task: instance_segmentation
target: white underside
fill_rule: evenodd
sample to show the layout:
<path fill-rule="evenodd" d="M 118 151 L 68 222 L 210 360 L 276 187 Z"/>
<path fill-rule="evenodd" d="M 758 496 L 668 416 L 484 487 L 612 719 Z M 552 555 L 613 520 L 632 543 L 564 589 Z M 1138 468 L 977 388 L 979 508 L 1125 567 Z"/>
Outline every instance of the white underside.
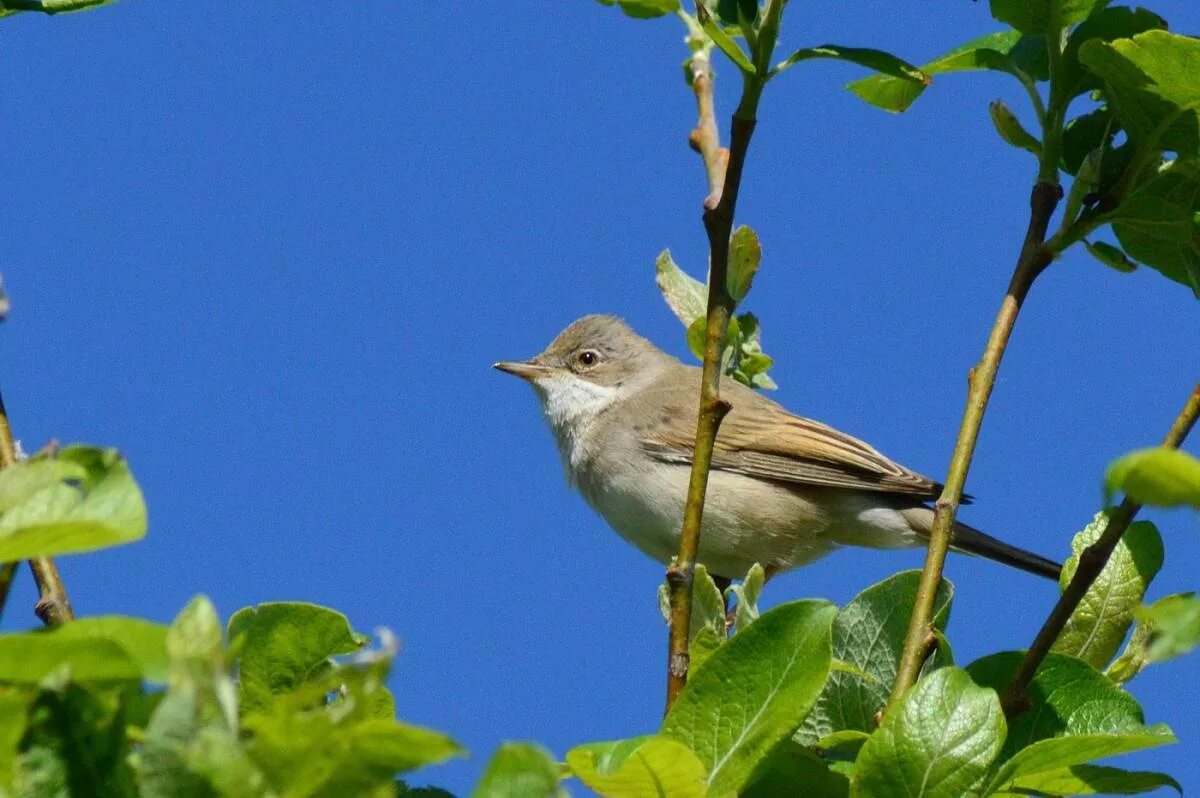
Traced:
<path fill-rule="evenodd" d="M 787 487 L 731 472 L 715 471 L 710 474 L 698 559 L 714 573 L 731 578 L 741 577 L 755 562 L 782 570 L 815 561 L 841 545 L 894 548 L 916 545 L 922 541 L 901 511 L 890 506 L 882 495 L 833 489 Z M 535 385 L 547 419 L 556 439 L 568 479 L 616 532 L 647 554 L 664 564 L 677 554 L 690 467 L 657 461 L 629 446 L 600 447 L 587 438 L 591 421 L 621 395 L 619 390 L 572 377 L 543 378 Z"/>

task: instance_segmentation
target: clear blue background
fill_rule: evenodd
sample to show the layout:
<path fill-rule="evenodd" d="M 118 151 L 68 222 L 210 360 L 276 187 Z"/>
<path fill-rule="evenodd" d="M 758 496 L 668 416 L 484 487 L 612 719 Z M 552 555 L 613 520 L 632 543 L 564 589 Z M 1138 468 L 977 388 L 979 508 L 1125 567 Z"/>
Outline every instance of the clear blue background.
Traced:
<path fill-rule="evenodd" d="M 666 634 L 653 597 L 663 569 L 614 536 L 564 484 L 557 455 L 528 388 L 489 367 L 496 359 L 532 356 L 565 324 L 586 312 L 613 311 L 680 356 L 683 332 L 654 289 L 653 259 L 666 246 L 695 274 L 703 273 L 702 168 L 686 144 L 695 105 L 681 78 L 682 28 L 676 19 L 633 22 L 611 7 L 578 3 L 194 3 L 137 1 L 58 19 L 25 14 L 2 22 L 5 70 L 0 186 L 5 202 L 0 266 L 15 307 L 0 332 L 4 396 L 19 436 L 31 451 L 52 437 L 117 445 L 129 456 L 150 505 L 150 537 L 138 545 L 60 561 L 77 610 L 171 618 L 195 592 L 209 593 L 224 614 L 261 600 L 306 599 L 340 608 L 364 631 L 387 625 L 403 640 L 394 680 L 401 717 L 452 732 L 472 756 L 417 776 L 465 793 L 500 740 L 536 738 L 560 756 L 573 744 L 653 731 L 662 708 Z M 906 115 L 885 115 L 841 89 L 862 70 L 832 61 L 802 64 L 767 90 L 738 214 L 760 232 L 767 258 L 747 306 L 762 318 L 784 404 L 860 436 L 919 471 L 943 475 L 962 408 L 966 371 L 979 355 L 1025 228 L 1033 159 L 998 141 L 985 105 L 1000 96 L 1029 119 L 1017 84 L 998 74 L 944 75 Z M 1159 440 L 1198 376 L 1200 307 L 1187 289 L 1148 270 L 1120 276 L 1074 251 L 1043 275 L 1019 322 L 993 398 L 968 486 L 979 501 L 963 514 L 969 522 L 1041 553 L 1064 556 L 1071 536 L 1099 507 L 1101 470 L 1114 455 Z M 784 47 L 830 42 L 888 48 L 918 63 L 997 26 L 983 2 L 823 4 L 794 0 L 787 11 Z M 948 565 L 959 591 L 950 632 L 960 661 L 1027 644 L 1057 594 L 1052 583 L 959 556 Z M 1150 721 L 1170 721 L 1183 741 L 1176 747 L 1125 758 L 1124 766 L 1168 769 L 1193 791 L 1200 789 L 1199 657 L 1159 665 L 1132 683 Z M 771 583 L 765 602 L 820 595 L 842 602 L 894 570 L 919 566 L 923 553 L 851 550 Z M 1154 595 L 1200 587 L 1197 515 L 1154 512 L 1169 549 Z M 1152 5 L 1182 33 L 1200 30 L 1200 9 L 1190 0 L 1156 0 Z M 33 586 L 24 574 L 6 612 L 6 627 L 32 625 Z M 721 115 L 731 111 L 737 77 L 720 63 Z"/>

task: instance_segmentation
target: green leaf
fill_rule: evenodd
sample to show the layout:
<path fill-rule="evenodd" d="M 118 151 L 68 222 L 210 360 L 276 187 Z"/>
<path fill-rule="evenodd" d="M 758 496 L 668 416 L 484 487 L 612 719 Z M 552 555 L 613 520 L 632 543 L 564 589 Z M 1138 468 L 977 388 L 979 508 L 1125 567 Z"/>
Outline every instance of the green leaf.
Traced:
<path fill-rule="evenodd" d="M 1109 666 L 1105 671 L 1105 675 L 1118 685 L 1122 685 L 1132 679 L 1150 663 L 1147 653 L 1147 648 L 1150 638 L 1150 624 L 1142 619 L 1140 613 L 1145 608 L 1140 608 L 1135 614 L 1136 621 L 1132 632 L 1124 650 Z"/>
<path fill-rule="evenodd" d="M 1079 61 L 1079 50 L 1084 43 L 1092 40 L 1107 41 L 1131 37 L 1149 30 L 1165 29 L 1166 22 L 1155 13 L 1141 8 L 1132 9 L 1127 7 L 1117 6 L 1099 10 L 1081 23 L 1072 31 L 1064 48 L 1060 64 L 1059 83 L 1065 88 L 1064 97 L 1070 98 L 1084 92 L 1101 88 L 1103 84 L 1095 75 L 1085 69 Z"/>
<path fill-rule="evenodd" d="M 831 656 L 830 628 L 837 610 L 826 602 L 808 600 L 785 603 L 762 615 L 755 623 L 723 645 L 691 679 L 664 719 L 661 734 L 692 748 L 706 768 L 709 792 L 715 796 L 735 792 L 744 786 L 754 770 L 776 744 L 791 733 L 809 711 L 828 675 Z"/>
<path fill-rule="evenodd" d="M 13 790 L 13 782 L 18 761 L 18 745 L 25 735 L 27 727 L 27 713 L 33 698 L 29 690 L 0 687 L 0 796 Z"/>
<path fill-rule="evenodd" d="M 1069 121 L 1063 131 L 1062 144 L 1063 150 L 1061 168 L 1069 174 L 1075 175 L 1087 156 L 1097 150 L 1103 151 L 1109 149 L 1119 126 L 1107 105 L 1076 117 Z"/>
<path fill-rule="evenodd" d="M 1055 738 L 1087 735 L 1140 734 L 1145 730 L 1142 710 L 1135 699 L 1085 662 L 1065 655 L 1050 652 L 1038 670 L 1026 691 L 1031 707 L 1012 719 L 1002 758 L 1006 759 L 1035 742 Z M 999 691 L 1005 689 L 1025 652 L 1011 651 L 986 656 L 968 665 L 967 670 L 977 684 Z M 1072 763 L 1055 763 L 1056 767 Z"/>
<path fill-rule="evenodd" d="M 817 58 L 828 58 L 847 61 L 869 68 L 883 75 L 891 76 L 900 80 L 914 82 L 923 86 L 930 84 L 930 79 L 923 71 L 900 58 L 884 51 L 868 48 L 856 48 L 833 44 L 825 44 L 819 46 L 799 49 L 786 59 L 775 66 L 771 73 L 772 77 L 802 61 Z"/>
<path fill-rule="evenodd" d="M 71 637 L 60 638 L 50 633 L 31 632 L 0 635 L 0 681 L 17 684 L 34 685 L 64 667 L 72 678 L 80 682 L 112 682 L 140 679 L 142 671 L 138 664 L 122 646 L 112 640 Z"/>
<path fill-rule="evenodd" d="M 689 663 L 689 672 L 694 674 L 726 640 L 726 635 L 715 633 L 712 628 L 705 627 L 693 637 L 688 647 Z"/>
<path fill-rule="evenodd" d="M 1021 748 L 999 768 L 989 784 L 986 795 L 1008 789 L 1015 783 L 1043 773 L 1051 773 L 1099 759 L 1175 742 L 1175 738 L 1168 728 L 1161 726 L 1135 727 L 1120 732 L 1081 734 L 1039 740 Z"/>
<path fill-rule="evenodd" d="M 1142 521 L 1131 524 L 1121 538 L 1104 568 L 1089 588 L 1052 647 L 1053 651 L 1077 657 L 1098 669 L 1104 668 L 1115 655 L 1133 622 L 1134 616 L 1150 583 L 1162 566 L 1164 553 L 1161 537 L 1153 523 Z M 1100 537 L 1108 523 L 1108 513 L 1101 512 L 1072 540 L 1072 554 L 1064 564 L 1060 578 L 1060 588 L 1065 590 L 1076 572 L 1082 552 Z"/>
<path fill-rule="evenodd" d="M 1111 0 L 990 0 L 991 15 L 995 18 L 1026 34 L 1045 35 L 1055 33 L 1085 19 L 1094 12 L 1106 5 Z"/>
<path fill-rule="evenodd" d="M 671 310 L 684 325 L 690 327 L 696 319 L 705 317 L 707 304 L 707 286 L 683 271 L 673 260 L 669 250 L 664 250 L 656 260 L 656 283 Z"/>
<path fill-rule="evenodd" d="M 268 705 L 276 695 L 293 691 L 313 678 L 324 675 L 331 666 L 331 657 L 356 652 L 370 640 L 354 632 L 345 616 L 331 609 L 300 602 L 267 603 L 241 609 L 231 617 L 228 626 L 228 636 L 231 641 L 241 639 L 239 666 L 239 698 L 244 712 Z"/>
<path fill-rule="evenodd" d="M 559 769 L 552 757 L 540 746 L 530 743 L 507 742 L 501 745 L 490 761 L 480 781 L 471 794 L 472 798 L 553 798 L 561 794 L 559 786 Z"/>
<path fill-rule="evenodd" d="M 133 679 L 162 683 L 167 681 L 166 627 L 140 619 L 120 616 L 99 616 L 79 619 L 69 624 L 30 632 L 0 635 L 0 681 L 34 684 L 64 665 L 70 669 L 71 678 L 79 682 Z"/>
<path fill-rule="evenodd" d="M 88 796 L 92 798 L 124 798 L 138 794 L 134 774 L 127 761 L 131 752 L 126 737 L 119 691 L 92 692 L 65 680 L 52 680 L 38 695 L 29 711 L 27 732 L 22 743 L 16 782 L 16 793 L 21 796 Z"/>
<path fill-rule="evenodd" d="M 1083 764 L 1054 770 L 1046 771 L 1016 780 L 1011 787 L 1025 793 L 1044 795 L 1128 795 L 1149 792 L 1162 787 L 1171 787 L 1182 795 L 1183 790 L 1176 780 L 1164 773 L 1140 771 L 1127 771 L 1117 768 Z"/>
<path fill-rule="evenodd" d="M 852 794 L 858 796 L 915 795 L 952 798 L 969 794 L 985 776 L 1004 743 L 1006 724 L 996 691 L 975 685 L 965 670 L 947 666 L 920 680 L 905 696 L 901 704 L 886 715 L 881 726 L 862 748 L 852 780 Z"/>
<path fill-rule="evenodd" d="M 1105 217 L 1105 221 L 1110 221 L 1120 244 L 1131 257 L 1157 270 L 1167 277 L 1191 288 L 1196 296 L 1200 298 L 1200 223 L 1196 220 L 1200 209 L 1200 158 L 1174 161 L 1141 185 L 1114 210 Z"/>
<path fill-rule="evenodd" d="M 24 493 L 23 498 L 0 515 L 0 561 L 11 561 L 43 556 L 87 551 L 137 540 L 144 536 L 146 529 L 146 512 L 142 496 L 123 458 L 114 450 L 75 445 L 59 450 L 56 460 L 64 465 L 59 471 L 35 464 L 54 461 L 37 460 L 12 467 L 18 470 L 27 465 L 37 468 L 37 476 L 16 477 L 20 484 L 9 494 L 10 498 Z M 26 492 L 34 482 L 46 480 L 50 473 L 57 473 L 63 478 L 32 492 Z"/>
<path fill-rule="evenodd" d="M 25 0 L 25 2 L 15 2 L 11 0 L 0 0 L 0 17 L 6 16 L 23 11 L 40 11 L 44 13 L 53 14 L 82 11 L 110 4 L 116 0 L 41 0 L 37 2 L 33 0 Z"/>
<path fill-rule="evenodd" d="M 0 471 L 0 514 L 7 512 L 37 492 L 69 481 L 79 482 L 87 478 L 87 471 L 76 462 L 54 459 L 48 457 L 25 460 L 14 464 Z"/>
<path fill-rule="evenodd" d="M 143 798 L 174 798 L 178 796 L 222 795 L 230 798 L 262 795 L 265 781 L 239 745 L 235 687 L 225 668 L 220 622 L 209 599 L 202 596 L 194 598 L 169 626 L 166 643 L 170 662 L 169 690 L 151 714 L 138 762 L 139 780 Z"/>
<path fill-rule="evenodd" d="M 751 75 L 756 74 L 756 68 L 747 55 L 733 38 L 732 39 L 710 15 L 704 5 L 697 5 L 697 12 L 698 19 L 704 32 L 721 51 L 726 54 L 743 73 Z"/>
<path fill-rule="evenodd" d="M 846 776 L 831 769 L 822 758 L 795 742 L 789 740 L 776 747 L 755 772 L 747 789 L 740 793 L 740 798 L 775 798 L 779 796 L 802 795 L 806 798 L 847 798 L 849 791 L 849 780 Z"/>
<path fill-rule="evenodd" d="M 1016 148 L 1023 149 L 1035 155 L 1039 155 L 1041 151 L 1041 143 L 1023 127 L 1015 115 L 999 99 L 989 104 L 989 114 L 995 128 L 1003 140 Z"/>
<path fill-rule="evenodd" d="M 750 569 L 740 585 L 731 585 L 726 591 L 726 596 L 735 600 L 735 630 L 740 633 L 759 617 L 758 603 L 765 581 L 765 571 L 760 564 L 755 563 Z"/>
<path fill-rule="evenodd" d="M 1191 593 L 1169 596 L 1140 609 L 1138 619 L 1148 627 L 1148 639 L 1146 645 L 1146 657 L 1151 662 L 1162 661 L 1187 652 L 1200 645 L 1200 599 Z"/>
<path fill-rule="evenodd" d="M 1124 128 L 1135 143 L 1177 152 L 1183 157 L 1200 153 L 1200 86 L 1194 78 L 1200 68 L 1200 40 L 1159 30 L 1151 30 L 1128 39 L 1118 39 L 1110 43 L 1098 40 L 1086 41 L 1079 49 L 1080 61 L 1104 80 L 1107 96 Z"/>
<path fill-rule="evenodd" d="M 816 744 L 819 739 L 837 731 L 854 730 L 870 733 L 876 729 L 875 716 L 887 703 L 895 677 L 920 578 L 920 571 L 912 570 L 896 574 L 864 590 L 839 612 L 833 626 L 833 657 L 865 672 L 867 679 L 842 671 L 832 672 L 815 706 L 797 733 L 797 742 L 808 745 Z M 943 579 L 934 608 L 934 622 L 937 629 L 944 629 L 949 617 L 954 585 Z M 942 664 L 935 655 L 931 668 Z"/>
<path fill-rule="evenodd" d="M 1017 31 L 1004 31 L 982 36 L 948 52 L 921 67 L 920 71 L 927 77 L 925 83 L 886 75 L 873 75 L 849 84 L 847 88 L 862 100 L 888 111 L 899 112 L 906 110 L 924 90 L 932 75 L 951 72 L 988 69 L 1020 74 L 1020 70 L 1009 55 L 1023 38 Z"/>
<path fill-rule="evenodd" d="M 1087 251 L 1103 264 L 1117 271 L 1125 273 L 1133 272 L 1137 268 L 1137 264 L 1126 256 L 1122 250 L 1115 246 L 1101 241 L 1092 242 L 1084 240 L 1084 244 Z"/>
<path fill-rule="evenodd" d="M 275 790 L 284 795 L 356 795 L 391 784 L 397 774 L 439 762 L 461 753 L 461 748 L 444 734 L 388 718 L 344 717 L 336 704 L 302 710 L 283 701 L 272 705 L 267 711 L 248 713 L 245 718 L 245 727 L 251 738 L 246 747 Z"/>
<path fill-rule="evenodd" d="M 1189 506 L 1200 509 L 1200 460 L 1185 452 L 1167 447 L 1155 447 L 1135 451 L 1119 458 L 1107 467 L 1105 477 L 1105 493 L 1107 498 L 1119 490 L 1138 503 L 1166 507 Z"/>
<path fill-rule="evenodd" d="M 733 231 L 729 249 L 729 261 L 726 280 L 728 293 L 736 302 L 742 301 L 749 292 L 754 277 L 760 265 L 762 254 L 761 245 L 756 233 L 748 226 L 742 225 Z"/>
<path fill-rule="evenodd" d="M 707 630 L 724 639 L 726 630 L 724 598 L 704 564 L 696 564 L 693 577 L 693 596 L 689 629 L 689 639 L 693 640 L 702 632 Z M 665 621 L 670 622 L 669 587 L 664 583 L 659 586 L 658 593 L 659 609 Z"/>
<path fill-rule="evenodd" d="M 618 5 L 627 16 L 634 18 L 645 19 L 654 18 L 676 12 L 680 7 L 679 0 L 598 0 L 605 5 Z"/>
<path fill-rule="evenodd" d="M 658 798 L 662 796 L 685 798 L 703 798 L 705 794 L 705 769 L 693 752 L 681 743 L 659 736 L 646 736 L 627 740 L 581 745 L 567 752 L 566 761 L 576 777 L 599 795 L 617 798 Z"/>

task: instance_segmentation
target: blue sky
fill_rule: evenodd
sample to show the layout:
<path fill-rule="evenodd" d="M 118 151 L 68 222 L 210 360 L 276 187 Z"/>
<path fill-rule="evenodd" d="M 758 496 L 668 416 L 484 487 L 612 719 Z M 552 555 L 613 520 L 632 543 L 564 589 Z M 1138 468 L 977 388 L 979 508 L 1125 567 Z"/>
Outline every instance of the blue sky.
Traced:
<path fill-rule="evenodd" d="M 5 81 L 0 183 L 7 201 L 0 266 L 15 308 L 0 332 L 1 383 L 16 432 L 30 450 L 52 437 L 120 446 L 147 494 L 152 529 L 144 543 L 60 562 L 77 610 L 171 618 L 195 592 L 209 593 L 224 615 L 261 600 L 307 599 L 344 610 L 360 630 L 389 626 L 403 641 L 393 680 L 402 717 L 453 733 L 473 755 L 418 777 L 465 793 L 501 739 L 538 739 L 560 756 L 573 744 L 650 732 L 661 714 L 666 635 L 654 599 L 663 568 L 624 543 L 569 490 L 531 391 L 489 367 L 493 360 L 531 356 L 575 316 L 614 312 L 669 350 L 686 357 L 681 328 L 654 289 L 654 257 L 667 246 L 692 273 L 703 273 L 702 168 L 686 144 L 695 105 L 681 78 L 682 28 L 674 18 L 638 23 L 596 3 L 345 3 L 313 10 L 284 2 L 207 4 L 133 1 L 81 15 L 4 19 Z M 746 307 L 760 315 L 784 405 L 865 438 L 896 459 L 933 476 L 943 475 L 963 404 L 966 371 L 979 355 L 1024 230 L 1033 159 L 999 141 L 987 119 L 987 102 L 1000 96 L 1028 119 L 1016 82 L 994 74 L 945 75 L 903 116 L 886 115 L 841 90 L 861 69 L 832 62 L 807 62 L 768 87 L 747 168 L 738 219 L 759 230 L 766 259 Z M 1159 440 L 1197 377 L 1200 306 L 1186 289 L 1148 270 L 1122 276 L 1072 251 L 1035 286 L 1005 359 L 968 484 L 977 501 L 962 517 L 1000 537 L 1058 558 L 1099 506 L 1101 470 L 1114 455 Z M 997 26 L 984 3 L 795 3 L 789 5 L 783 47 L 830 43 L 882 47 L 918 62 Z M 959 660 L 1027 645 L 1057 594 L 1050 582 L 959 556 L 948 565 L 959 590 L 949 631 Z M 1200 788 L 1199 658 L 1162 664 L 1132 683 L 1149 720 L 1172 723 L 1180 745 L 1124 759 L 1125 767 L 1168 769 L 1193 791 Z M 923 553 L 846 550 L 769 585 L 766 604 L 815 595 L 841 602 L 895 570 L 919 566 Z M 1197 589 L 1197 515 L 1157 512 L 1168 555 L 1152 595 Z M 1181 32 L 1200 32 L 1200 8 L 1188 0 L 1158 0 L 1151 6 Z M 7 628 L 31 624 L 32 586 L 23 576 L 4 619 Z M 721 114 L 732 111 L 734 69 L 719 64 Z"/>

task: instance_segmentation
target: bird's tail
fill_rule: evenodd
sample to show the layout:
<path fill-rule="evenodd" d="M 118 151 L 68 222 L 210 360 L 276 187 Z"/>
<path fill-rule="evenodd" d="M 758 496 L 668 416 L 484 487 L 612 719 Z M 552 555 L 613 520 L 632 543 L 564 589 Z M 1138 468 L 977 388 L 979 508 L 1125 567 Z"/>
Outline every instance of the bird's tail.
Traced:
<path fill-rule="evenodd" d="M 956 522 L 951 547 L 958 551 L 979 556 L 1047 578 L 1058 580 L 1061 572 L 1060 564 L 1036 554 L 1006 543 L 983 532 L 960 522 Z M 904 511 L 912 524 L 922 533 L 927 535 L 932 525 L 933 512 L 928 506 Z M 924 510 L 924 513 L 917 513 L 913 510 Z"/>

